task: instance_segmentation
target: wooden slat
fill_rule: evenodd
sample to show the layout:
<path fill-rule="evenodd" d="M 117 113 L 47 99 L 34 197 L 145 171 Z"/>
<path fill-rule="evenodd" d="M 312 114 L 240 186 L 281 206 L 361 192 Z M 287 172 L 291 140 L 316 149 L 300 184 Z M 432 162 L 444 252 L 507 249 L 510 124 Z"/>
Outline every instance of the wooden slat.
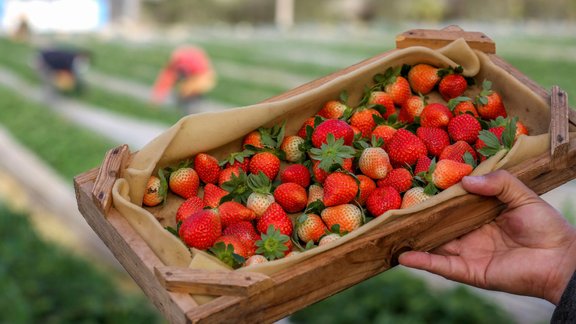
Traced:
<path fill-rule="evenodd" d="M 567 158 L 569 146 L 569 131 L 568 127 L 569 123 L 569 113 L 567 93 L 556 86 L 552 87 L 550 103 L 551 113 L 550 129 L 551 149 L 550 153 L 553 165 L 556 169 L 566 168 L 568 160 Z"/>
<path fill-rule="evenodd" d="M 238 272 L 234 272 L 222 270 L 213 270 L 209 271 L 197 269 L 164 266 L 155 268 L 155 274 L 163 286 L 172 291 L 185 292 L 193 294 L 220 296 L 248 296 L 265 289 L 271 288 L 274 284 L 268 276 L 260 273 Z"/>
<path fill-rule="evenodd" d="M 108 151 L 105 156 L 104 160 L 98 172 L 92 191 L 92 195 L 96 206 L 102 209 L 103 213 L 106 214 L 112 205 L 112 187 L 115 181 L 121 176 L 121 172 L 125 167 L 129 158 L 130 153 L 128 145 L 124 144 Z"/>
<path fill-rule="evenodd" d="M 483 33 L 479 32 L 474 32 L 464 31 L 455 26 L 449 26 L 449 27 L 441 30 L 423 29 L 415 29 L 404 32 L 396 37 L 396 48 L 401 49 L 414 46 L 424 46 L 433 49 L 441 48 L 447 45 L 451 42 L 460 38 L 463 38 L 471 48 L 479 50 L 483 52 L 492 54 L 496 52 L 496 46 L 492 39 Z"/>

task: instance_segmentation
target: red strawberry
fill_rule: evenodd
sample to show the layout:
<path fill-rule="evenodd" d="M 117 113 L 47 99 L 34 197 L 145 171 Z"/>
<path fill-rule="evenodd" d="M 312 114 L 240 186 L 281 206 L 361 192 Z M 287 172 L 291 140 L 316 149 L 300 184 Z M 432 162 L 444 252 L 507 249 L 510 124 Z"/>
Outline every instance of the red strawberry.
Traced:
<path fill-rule="evenodd" d="M 306 141 L 303 138 L 296 135 L 285 136 L 280 146 L 280 151 L 284 152 L 286 161 L 295 162 L 299 161 L 303 159 L 305 155 L 304 151 L 300 150 L 300 146 Z"/>
<path fill-rule="evenodd" d="M 242 204 L 238 202 L 234 201 L 226 201 L 228 202 L 221 203 L 218 207 L 218 211 L 221 221 L 222 227 L 224 228 L 234 223 L 241 221 L 250 221 L 256 219 L 256 215 L 254 211 L 246 207 Z"/>
<path fill-rule="evenodd" d="M 218 243 L 223 243 L 225 247 L 232 245 L 233 249 L 233 253 L 237 254 L 245 259 L 251 256 L 250 251 L 242 242 L 240 239 L 235 236 L 227 235 L 221 235 L 216 241 L 213 248 L 211 250 L 216 256 L 219 259 L 225 263 L 233 267 L 236 260 L 233 260 L 231 253 L 225 249 L 218 249 Z"/>
<path fill-rule="evenodd" d="M 366 202 L 366 207 L 369 212 L 375 217 L 379 217 L 384 213 L 389 210 L 395 209 L 399 209 L 401 205 L 402 198 L 397 190 L 390 186 L 386 186 L 384 187 L 380 187 L 376 189 L 371 193 Z"/>
<path fill-rule="evenodd" d="M 382 139 L 384 144 L 383 144 L 382 148 L 386 149 L 387 145 L 387 144 L 393 136 L 394 134 L 397 130 L 395 127 L 388 125 L 377 125 L 373 130 L 371 135 L 370 138 L 375 137 L 378 139 Z"/>
<path fill-rule="evenodd" d="M 237 177 L 240 176 L 240 173 L 243 172 L 241 168 L 237 166 L 235 167 L 228 167 L 222 170 L 219 175 L 218 182 L 218 184 L 221 188 L 223 184 L 232 180 L 233 175 Z"/>
<path fill-rule="evenodd" d="M 458 66 L 460 67 L 454 68 L 444 69 L 444 71 L 448 70 L 447 75 L 443 76 L 438 85 L 438 90 L 442 97 L 447 101 L 458 96 L 462 95 L 468 86 L 466 79 L 460 74 L 462 71 L 462 67 Z"/>
<path fill-rule="evenodd" d="M 165 183 L 163 184 L 160 178 L 155 176 L 151 176 L 148 181 L 145 190 L 143 198 L 143 205 L 151 207 L 156 206 L 163 202 L 166 196 L 167 189 Z"/>
<path fill-rule="evenodd" d="M 477 110 L 474 104 L 470 98 L 461 96 L 448 100 L 448 108 L 452 111 L 454 116 L 462 114 L 470 114 L 479 119 L 479 116 Z"/>
<path fill-rule="evenodd" d="M 378 116 L 382 117 L 386 119 L 391 115 L 395 113 L 395 108 L 393 98 L 389 93 L 381 91 L 373 91 L 370 95 L 367 102 L 368 106 L 379 105 L 385 108 L 385 112 L 382 114 L 378 113 Z"/>
<path fill-rule="evenodd" d="M 525 125 L 519 121 L 517 121 L 516 126 L 516 131 L 515 136 L 516 140 L 520 135 L 529 135 L 529 134 L 528 130 Z"/>
<path fill-rule="evenodd" d="M 390 94 L 393 100 L 394 104 L 400 106 L 404 104 L 408 99 L 411 95 L 411 90 L 409 82 L 404 77 L 400 76 L 396 76 L 391 82 L 386 85 L 384 89 L 386 93 Z"/>
<path fill-rule="evenodd" d="M 325 206 L 333 206 L 347 203 L 353 200 L 358 192 L 358 184 L 355 178 L 350 174 L 342 172 L 336 172 L 329 174 L 324 182 L 324 191 L 323 202 Z"/>
<path fill-rule="evenodd" d="M 479 121 L 476 118 L 469 114 L 461 114 L 451 119 L 448 125 L 448 133 L 450 137 L 453 141 L 464 141 L 470 144 L 475 143 L 478 137 L 478 134 L 482 128 Z"/>
<path fill-rule="evenodd" d="M 428 171 L 432 161 L 431 160 L 428 156 L 421 156 L 417 161 L 415 166 L 414 169 L 414 174 L 417 175 L 422 172 L 426 172 Z"/>
<path fill-rule="evenodd" d="M 309 125 L 313 130 L 314 128 L 315 117 L 314 116 L 312 117 L 307 118 L 299 130 L 297 134 L 299 137 L 303 138 L 307 138 L 307 136 L 306 129 Z"/>
<path fill-rule="evenodd" d="M 219 207 L 221 198 L 222 198 L 228 194 L 229 193 L 225 190 L 213 184 L 209 183 L 205 185 L 204 189 L 204 193 L 203 200 L 205 207 L 209 207 L 214 208 Z"/>
<path fill-rule="evenodd" d="M 401 107 L 398 117 L 399 121 L 406 123 L 410 123 L 414 122 L 415 118 L 420 116 L 424 108 L 427 104 L 426 99 L 423 95 L 411 95 Z"/>
<path fill-rule="evenodd" d="M 280 174 L 281 183 L 285 183 L 290 182 L 296 183 L 305 188 L 306 188 L 310 185 L 311 177 L 309 169 L 305 166 L 301 164 L 291 164 L 284 169 Z"/>
<path fill-rule="evenodd" d="M 199 186 L 199 178 L 195 170 L 188 167 L 183 167 L 185 168 L 180 168 L 175 171 L 171 172 L 169 179 L 169 187 L 171 191 L 180 196 L 186 199 L 197 195 Z"/>
<path fill-rule="evenodd" d="M 215 242 L 221 235 L 221 226 L 220 219 L 214 210 L 203 209 L 187 217 L 181 225 L 178 232 L 179 236 L 187 246 L 203 250 L 207 249 L 213 246 Z"/>
<path fill-rule="evenodd" d="M 432 91 L 436 85 L 440 81 L 440 77 L 438 75 L 438 68 L 427 64 L 415 64 L 410 70 L 407 77 L 413 92 L 422 94 L 426 94 Z"/>
<path fill-rule="evenodd" d="M 381 179 L 385 177 L 392 168 L 389 157 L 385 150 L 380 147 L 370 147 L 365 149 L 364 149 L 359 159 L 358 164 L 360 169 L 363 174 L 373 179 Z"/>
<path fill-rule="evenodd" d="M 432 174 L 432 181 L 435 186 L 441 189 L 446 189 L 459 182 L 463 177 L 468 175 L 472 172 L 473 168 L 472 166 L 468 164 L 446 159 L 438 161 Z"/>
<path fill-rule="evenodd" d="M 439 156 L 442 151 L 446 146 L 450 145 L 450 139 L 448 133 L 444 130 L 440 128 L 432 127 L 419 127 L 416 131 L 417 136 L 420 138 L 425 145 L 429 154 L 436 157 Z"/>
<path fill-rule="evenodd" d="M 335 119 L 329 119 L 319 124 L 314 130 L 312 137 L 312 143 L 315 148 L 320 148 L 323 143 L 327 143 L 328 134 L 332 134 L 336 140 L 343 138 L 344 140 L 344 145 L 351 145 L 354 138 L 354 133 L 350 125 L 344 121 Z"/>
<path fill-rule="evenodd" d="M 254 130 L 245 136 L 242 143 L 242 146 L 245 150 L 249 145 L 257 148 L 262 148 L 264 147 L 264 143 L 262 141 L 262 136 L 259 130 Z"/>
<path fill-rule="evenodd" d="M 448 124 L 450 120 L 453 116 L 449 108 L 443 104 L 439 103 L 431 103 L 426 106 L 423 110 L 420 116 L 420 122 L 421 126 L 426 127 L 432 127 L 445 128 Z"/>
<path fill-rule="evenodd" d="M 320 167 L 322 161 L 316 160 L 314 160 L 312 169 L 315 181 L 321 184 L 323 184 L 326 178 L 329 174 L 329 172 Z M 353 164 L 353 159 L 351 158 L 345 158 L 341 166 L 341 169 L 351 172 L 352 172 Z"/>
<path fill-rule="evenodd" d="M 200 197 L 194 196 L 185 200 L 179 207 L 176 213 L 176 222 L 182 221 L 188 217 L 192 214 L 202 209 L 203 209 L 204 205 L 203 201 Z"/>
<path fill-rule="evenodd" d="M 405 129 L 398 129 L 388 144 L 388 153 L 392 163 L 398 166 L 413 165 L 421 155 L 427 155 L 427 150 L 425 144 L 416 135 Z"/>
<path fill-rule="evenodd" d="M 395 188 L 400 194 L 408 190 L 412 187 L 412 175 L 408 169 L 402 168 L 397 168 L 390 171 L 386 177 L 377 181 L 377 187 L 384 187 L 389 186 Z"/>
<path fill-rule="evenodd" d="M 200 153 L 195 156 L 194 163 L 194 168 L 198 175 L 201 181 L 205 183 L 217 183 L 220 171 L 220 166 L 218 160 L 214 157 L 208 154 L 204 153 Z"/>
<path fill-rule="evenodd" d="M 364 205 L 367 198 L 374 189 L 376 189 L 376 183 L 372 179 L 367 176 L 361 174 L 356 176 L 360 183 L 359 186 L 359 191 L 358 198 L 355 200 L 362 206 Z"/>
<path fill-rule="evenodd" d="M 334 100 L 330 100 L 325 103 L 322 108 L 317 114 L 318 115 L 324 118 L 329 119 L 338 119 L 343 116 L 344 112 L 349 108 L 345 104 L 340 101 Z"/>
<path fill-rule="evenodd" d="M 359 129 L 361 133 L 363 138 L 368 138 L 372 132 L 372 130 L 376 127 L 376 123 L 373 116 L 382 117 L 382 116 L 377 110 L 373 109 L 364 109 L 355 111 L 350 119 L 350 125 Z"/>
<path fill-rule="evenodd" d="M 260 233 L 267 233 L 269 226 L 271 226 L 275 229 L 279 230 L 281 234 L 289 236 L 292 234 L 293 228 L 292 222 L 291 220 L 281 206 L 277 203 L 272 203 L 257 221 L 257 228 Z"/>
<path fill-rule="evenodd" d="M 280 168 L 280 160 L 277 156 L 272 153 L 268 152 L 259 152 L 254 155 L 250 160 L 249 167 L 250 173 L 255 174 L 262 172 L 272 181 L 276 178 Z"/>
<path fill-rule="evenodd" d="M 500 116 L 503 117 L 507 117 L 506 110 L 501 97 L 499 94 L 491 89 L 492 85 L 490 81 L 485 80 L 482 86 L 483 88 L 481 92 L 476 98 L 477 111 L 481 118 L 490 120 L 495 119 Z"/>
<path fill-rule="evenodd" d="M 401 207 L 402 209 L 411 207 L 420 203 L 433 196 L 426 193 L 423 187 L 414 187 L 406 192 L 403 197 L 402 199 L 402 203 Z"/>
<path fill-rule="evenodd" d="M 257 232 L 252 222 L 246 221 L 239 221 L 228 226 L 223 230 L 222 235 L 231 236 L 237 237 L 248 250 L 248 254 L 249 256 L 253 255 L 256 249 L 255 243 L 260 239 L 260 235 Z"/>
<path fill-rule="evenodd" d="M 299 238 L 304 242 L 310 242 L 308 241 L 318 242 L 322 236 L 323 236 L 327 233 L 328 229 L 322 220 L 319 215 L 313 214 L 303 214 L 297 219 L 296 226 L 296 231 Z"/>
<path fill-rule="evenodd" d="M 468 152 L 472 157 L 474 161 L 478 158 L 475 150 L 466 142 L 462 141 L 458 141 L 446 147 L 439 156 L 439 160 L 443 160 L 446 159 L 464 163 L 465 162 L 464 155 Z"/>
<path fill-rule="evenodd" d="M 286 212 L 291 213 L 295 213 L 304 210 L 307 204 L 308 199 L 306 189 L 298 184 L 289 182 L 280 184 L 274 191 L 274 199 Z"/>
<path fill-rule="evenodd" d="M 340 233 L 344 234 L 352 231 L 360 227 L 363 223 L 363 217 L 362 212 L 359 207 L 353 204 L 340 204 L 342 205 L 333 206 L 325 208 L 321 213 L 321 218 L 327 226 L 331 231 L 335 225 L 338 225 Z"/>
<path fill-rule="evenodd" d="M 245 173 L 249 173 L 249 165 L 250 157 L 255 153 L 249 150 L 243 150 L 245 151 L 231 153 L 226 159 L 221 162 L 221 166 L 225 168 L 232 167 L 240 167 Z"/>

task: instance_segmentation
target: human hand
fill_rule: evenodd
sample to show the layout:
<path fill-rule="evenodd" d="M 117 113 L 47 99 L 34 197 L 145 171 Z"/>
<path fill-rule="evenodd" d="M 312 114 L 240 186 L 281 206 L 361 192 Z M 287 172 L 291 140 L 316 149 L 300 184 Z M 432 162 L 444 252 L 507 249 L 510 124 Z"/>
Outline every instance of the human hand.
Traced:
<path fill-rule="evenodd" d="M 446 278 L 485 289 L 496 290 L 517 294 L 544 298 L 554 304 L 558 303 L 563 292 L 576 268 L 576 230 L 557 211 L 521 182 L 506 171 L 497 171 L 485 176 L 464 177 L 461 184 L 468 192 L 486 196 L 495 196 L 508 206 L 493 222 L 483 226 L 428 253 L 413 251 L 403 253 L 399 258 L 400 264 L 438 274 Z"/>

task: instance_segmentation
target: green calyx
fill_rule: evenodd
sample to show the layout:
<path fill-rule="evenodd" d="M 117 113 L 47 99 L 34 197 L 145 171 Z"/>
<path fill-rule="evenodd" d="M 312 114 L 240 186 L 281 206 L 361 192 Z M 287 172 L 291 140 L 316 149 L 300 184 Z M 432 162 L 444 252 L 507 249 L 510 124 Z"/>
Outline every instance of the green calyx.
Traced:
<path fill-rule="evenodd" d="M 262 235 L 261 240 L 257 241 L 256 244 L 257 247 L 256 254 L 261 254 L 270 261 L 284 257 L 285 251 L 289 250 L 285 244 L 290 239 L 287 235 L 283 235 L 277 228 L 276 230 L 272 224 L 268 228 L 266 233 Z"/>
<path fill-rule="evenodd" d="M 225 166 L 226 164 L 231 165 L 233 165 L 237 160 L 239 163 L 243 163 L 245 159 L 255 154 L 255 150 L 246 149 L 245 150 L 238 152 L 234 152 L 229 155 L 226 158 L 219 162 L 220 167 L 221 166 Z"/>
<path fill-rule="evenodd" d="M 233 173 L 232 172 L 230 180 L 222 184 L 222 188 L 230 193 L 221 199 L 221 203 L 224 202 L 234 200 L 245 204 L 248 198 L 252 191 L 248 185 L 248 177 L 244 171 L 240 168 L 238 176 Z"/>
<path fill-rule="evenodd" d="M 261 171 L 257 174 L 252 174 L 248 175 L 247 180 L 247 185 L 249 189 L 253 192 L 261 194 L 270 194 L 272 189 L 272 184 L 269 178 Z"/>
<path fill-rule="evenodd" d="M 514 144 L 517 127 L 516 128 L 517 119 L 516 117 L 512 118 L 504 118 L 500 117 L 495 120 L 493 125 L 496 127 L 500 126 L 504 126 L 504 130 L 500 139 L 493 133 L 487 130 L 483 130 L 479 132 L 478 138 L 484 142 L 485 146 L 478 150 L 478 152 L 486 157 L 490 157 L 496 154 L 501 150 L 510 150 Z"/>
<path fill-rule="evenodd" d="M 312 159 L 320 161 L 319 167 L 325 171 L 330 172 L 343 166 L 345 158 L 353 158 L 356 152 L 354 148 L 350 146 L 344 145 L 344 139 L 340 137 L 337 141 L 332 133 L 327 135 L 327 142 L 322 144 L 320 148 L 310 148 L 310 155 Z"/>
<path fill-rule="evenodd" d="M 235 269 L 241 267 L 245 261 L 244 257 L 234 253 L 234 247 L 231 243 L 226 245 L 224 242 L 218 242 L 208 250 L 213 253 L 217 258 L 226 264 Z"/>

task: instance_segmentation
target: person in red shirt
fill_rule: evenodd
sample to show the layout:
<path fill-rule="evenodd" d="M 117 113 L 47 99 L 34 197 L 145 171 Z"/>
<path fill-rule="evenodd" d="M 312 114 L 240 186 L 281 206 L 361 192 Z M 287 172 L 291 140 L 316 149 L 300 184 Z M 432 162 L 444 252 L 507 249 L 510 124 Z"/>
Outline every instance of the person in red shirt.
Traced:
<path fill-rule="evenodd" d="M 170 59 L 166 66 L 159 74 L 154 85 L 152 92 L 152 101 L 158 104 L 165 103 L 172 94 L 185 114 L 191 113 L 196 105 L 203 95 L 213 89 L 216 83 L 216 76 L 209 58 L 205 52 L 200 48 L 193 46 L 185 46 L 175 50 L 171 55 Z"/>

